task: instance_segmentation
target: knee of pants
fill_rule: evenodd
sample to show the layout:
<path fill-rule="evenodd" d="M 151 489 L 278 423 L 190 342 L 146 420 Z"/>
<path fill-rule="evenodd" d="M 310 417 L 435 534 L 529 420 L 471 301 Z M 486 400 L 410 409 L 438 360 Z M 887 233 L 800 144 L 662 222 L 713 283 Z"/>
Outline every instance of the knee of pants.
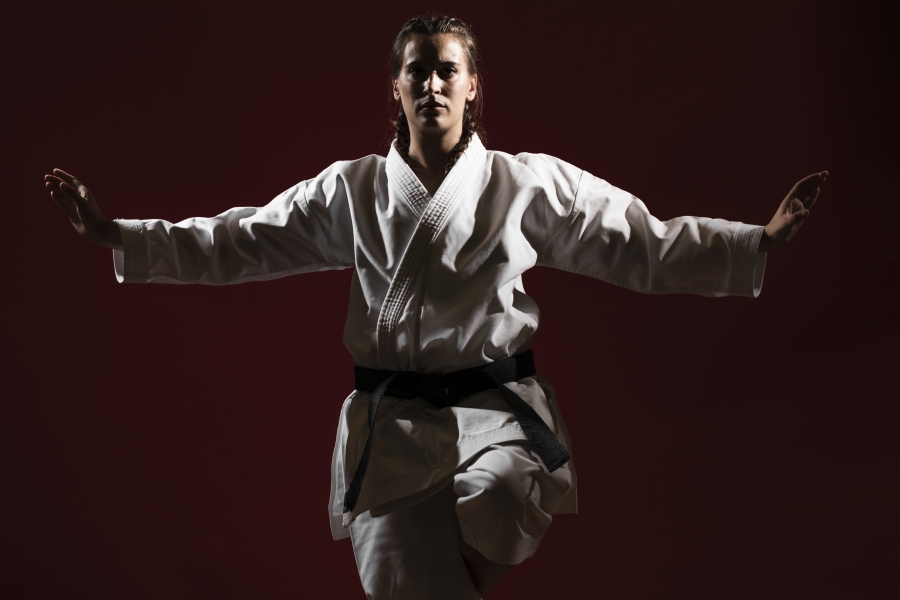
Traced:
<path fill-rule="evenodd" d="M 549 474 L 527 448 L 517 445 L 493 447 L 472 463 L 467 470 L 454 476 L 453 490 L 459 498 L 456 509 L 459 519 L 475 528 L 481 536 L 496 535 L 507 537 L 541 537 L 552 521 L 551 515 L 563 502 L 571 486 L 571 479 L 566 468 Z"/>

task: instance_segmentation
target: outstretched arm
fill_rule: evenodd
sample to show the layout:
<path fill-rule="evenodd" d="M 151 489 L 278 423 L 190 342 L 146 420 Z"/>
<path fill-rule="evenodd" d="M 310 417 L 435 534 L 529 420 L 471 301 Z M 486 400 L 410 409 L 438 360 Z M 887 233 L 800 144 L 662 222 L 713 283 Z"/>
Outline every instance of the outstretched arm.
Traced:
<path fill-rule="evenodd" d="M 66 215 L 77 232 L 88 241 L 104 247 L 119 250 L 123 250 L 123 242 L 120 230 L 117 224 L 103 215 L 91 193 L 83 184 L 70 174 L 58 169 L 54 169 L 52 174 L 45 175 L 44 179 L 54 201 Z"/>
<path fill-rule="evenodd" d="M 820 191 L 820 187 L 825 181 L 828 175 L 828 170 L 810 175 L 796 183 L 780 205 L 774 216 L 766 227 L 759 243 L 758 253 L 765 253 L 784 245 L 791 240 L 808 217 Z"/>
<path fill-rule="evenodd" d="M 523 226 L 538 254 L 538 264 L 589 276 L 644 293 L 692 293 L 713 296 L 730 295 L 757 296 L 761 290 L 767 252 L 788 242 L 808 216 L 828 172 L 815 173 L 799 181 L 786 196 L 768 225 L 764 227 L 719 219 L 685 216 L 662 221 L 654 217 L 639 199 L 599 178 L 556 159 L 540 155 L 520 155 L 517 159 L 527 164 L 533 171 L 552 185 L 546 185 L 547 197 L 559 202 L 533 203 L 533 211 L 523 219 Z M 555 224 L 564 219 L 561 226 L 547 228 L 546 224 Z"/>
<path fill-rule="evenodd" d="M 103 215 L 88 189 L 71 175 L 58 169 L 44 178 L 54 200 L 67 216 L 78 233 L 91 242 L 112 249 L 117 279 L 122 282 L 195 283 L 218 285 L 273 278 L 310 271 L 353 267 L 353 239 L 350 210 L 344 180 L 346 167 L 358 163 L 342 161 L 331 166 L 314 179 L 301 182 L 286 190 L 262 207 L 234 207 L 214 217 L 186 219 L 177 223 L 157 219 L 135 220 L 118 219 L 114 221 Z"/>

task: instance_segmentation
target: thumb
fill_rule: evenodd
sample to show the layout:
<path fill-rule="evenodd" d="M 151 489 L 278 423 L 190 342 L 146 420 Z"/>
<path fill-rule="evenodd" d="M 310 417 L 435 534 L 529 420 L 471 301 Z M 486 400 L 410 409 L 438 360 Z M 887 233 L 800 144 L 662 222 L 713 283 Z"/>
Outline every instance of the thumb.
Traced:
<path fill-rule="evenodd" d="M 72 197 L 76 201 L 84 201 L 84 198 L 78 189 L 70 185 L 65 182 L 61 182 L 59 186 L 61 190 L 65 192 L 68 196 Z"/>
<path fill-rule="evenodd" d="M 791 214 L 790 219 L 792 224 L 797 225 L 802 224 L 809 215 L 811 213 L 806 208 Z"/>
<path fill-rule="evenodd" d="M 80 215 L 86 212 L 91 212 L 95 207 L 95 203 L 92 203 L 90 198 L 87 198 L 81 194 L 79 189 L 72 187 L 64 182 L 60 184 L 60 189 L 62 189 L 72 201 Z"/>

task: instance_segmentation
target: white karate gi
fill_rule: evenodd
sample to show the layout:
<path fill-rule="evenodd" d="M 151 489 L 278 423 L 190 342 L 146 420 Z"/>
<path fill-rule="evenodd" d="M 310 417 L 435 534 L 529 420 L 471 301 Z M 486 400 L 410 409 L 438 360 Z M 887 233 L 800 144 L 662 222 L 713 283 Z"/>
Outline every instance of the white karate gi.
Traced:
<path fill-rule="evenodd" d="M 763 228 L 718 219 L 682 217 L 662 222 L 651 216 L 641 200 L 580 169 L 547 155 L 488 152 L 476 136 L 432 198 L 393 146 L 388 155 L 335 163 L 316 177 L 291 187 L 262 208 L 234 208 L 214 218 L 193 218 L 174 224 L 159 220 L 119 220 L 125 252 L 113 252 L 118 281 L 223 284 L 275 278 L 317 270 L 354 268 L 344 341 L 357 365 L 380 369 L 446 373 L 503 359 L 527 350 L 540 320 L 538 307 L 523 289 L 521 273 L 538 264 L 594 277 L 641 292 L 757 296 L 761 287 L 766 255 L 756 253 Z M 366 442 L 368 393 L 352 392 L 341 409 L 333 461 L 330 509 L 334 539 L 348 536 L 350 523 L 362 513 L 403 509 L 454 481 L 476 455 L 494 444 L 523 443 L 525 436 L 498 391 L 487 391 L 440 411 L 426 403 L 385 397 L 378 414 L 370 463 L 354 513 L 342 515 L 344 494 Z M 571 443 L 550 386 L 536 376 L 509 385 L 537 411 L 571 454 Z M 576 511 L 576 475 L 571 461 L 564 468 L 572 483 L 554 513 Z"/>

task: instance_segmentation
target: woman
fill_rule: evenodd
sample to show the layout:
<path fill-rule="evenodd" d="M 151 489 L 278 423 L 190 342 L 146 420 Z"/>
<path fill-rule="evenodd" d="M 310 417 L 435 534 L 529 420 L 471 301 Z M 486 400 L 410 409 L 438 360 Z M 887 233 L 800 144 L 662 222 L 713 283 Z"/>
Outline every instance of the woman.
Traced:
<path fill-rule="evenodd" d="M 390 154 L 336 163 L 314 178 L 295 185 L 262 208 L 236 208 L 210 219 L 191 219 L 174 224 L 158 220 L 110 220 L 102 215 L 89 191 L 70 175 L 59 170 L 45 177 L 53 198 L 85 239 L 113 249 L 118 281 L 230 284 L 326 269 L 355 268 L 344 340 L 356 363 L 356 389 L 343 404 L 334 451 L 330 511 L 335 539 L 351 536 L 362 582 L 369 598 L 480 598 L 512 567 L 534 553 L 554 514 L 575 512 L 576 483 L 569 438 L 550 386 L 536 375 L 528 348 L 539 323 L 539 311 L 522 287 L 521 273 L 538 264 L 598 278 L 642 292 L 759 295 L 767 252 L 790 241 L 807 217 L 828 172 L 812 174 L 795 185 L 765 228 L 714 219 L 683 217 L 660 223 L 637 198 L 551 156 L 487 151 L 477 135 L 481 96 L 476 42 L 469 28 L 458 19 L 437 16 L 414 19 L 403 26 L 394 43 L 391 59 L 393 95 L 401 104 Z"/>

